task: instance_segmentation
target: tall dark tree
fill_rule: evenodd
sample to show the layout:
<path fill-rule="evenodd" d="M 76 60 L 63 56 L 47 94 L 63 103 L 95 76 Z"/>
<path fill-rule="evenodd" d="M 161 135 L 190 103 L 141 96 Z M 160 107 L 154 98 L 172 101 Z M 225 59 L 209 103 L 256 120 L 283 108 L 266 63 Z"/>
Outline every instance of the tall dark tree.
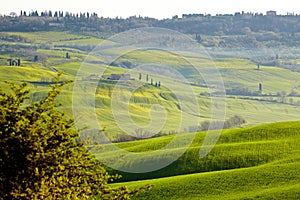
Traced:
<path fill-rule="evenodd" d="M 259 92 L 262 93 L 263 88 L 262 83 L 259 83 Z"/>
<path fill-rule="evenodd" d="M 196 34 L 196 40 L 199 44 L 201 42 L 201 38 L 200 34 Z"/>
<path fill-rule="evenodd" d="M 21 59 L 19 57 L 17 60 L 17 66 L 21 66 Z"/>
<path fill-rule="evenodd" d="M 37 55 L 35 55 L 34 58 L 34 60 L 32 61 L 37 62 L 39 60 L 39 56 Z"/>
<path fill-rule="evenodd" d="M 66 59 L 70 59 L 71 57 L 69 54 L 69 52 L 66 52 Z"/>

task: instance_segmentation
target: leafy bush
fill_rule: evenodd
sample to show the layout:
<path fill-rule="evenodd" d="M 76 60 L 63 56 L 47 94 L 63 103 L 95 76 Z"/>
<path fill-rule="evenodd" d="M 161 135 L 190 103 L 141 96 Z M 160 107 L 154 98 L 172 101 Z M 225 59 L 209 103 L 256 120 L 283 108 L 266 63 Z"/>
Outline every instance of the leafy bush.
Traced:
<path fill-rule="evenodd" d="M 26 84 L 16 85 L 12 83 L 8 83 L 12 93 L 5 93 L 0 87 L 0 102 L 1 106 L 0 111 L 0 199 L 85 199 L 96 195 L 102 199 L 128 199 L 144 188 L 131 191 L 125 187 L 117 188 L 112 188 L 108 185 L 108 181 L 118 178 L 118 175 L 113 176 L 109 175 L 101 165 L 78 140 L 78 134 L 74 127 L 74 121 L 58 110 L 59 105 L 54 101 L 60 92 L 60 88 L 68 82 L 59 84 L 57 79 L 57 83 L 51 86 L 51 89 L 46 97 L 38 102 L 34 102 L 28 105 L 24 105 L 25 100 L 29 98 L 29 90 L 26 89 Z"/>

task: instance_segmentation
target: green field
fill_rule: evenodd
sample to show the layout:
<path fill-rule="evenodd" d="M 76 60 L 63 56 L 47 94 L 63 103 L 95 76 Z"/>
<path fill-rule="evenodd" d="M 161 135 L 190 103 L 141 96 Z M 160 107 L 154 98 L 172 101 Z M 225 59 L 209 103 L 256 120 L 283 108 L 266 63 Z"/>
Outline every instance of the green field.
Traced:
<path fill-rule="evenodd" d="M 198 154 L 204 134 L 205 133 L 198 133 L 193 144 L 189 148 L 185 154 L 169 166 L 161 170 L 155 172 L 144 174 L 124 174 L 124 178 L 133 180 L 148 179 L 152 180 L 136 181 L 125 183 L 130 187 L 139 187 L 148 183 L 154 187 L 149 191 L 141 194 L 135 199 L 298 199 L 300 196 L 300 174 L 299 170 L 300 164 L 300 136 L 300 122 L 283 123 L 271 124 L 254 127 L 239 129 L 235 129 L 223 131 L 219 141 L 212 151 L 205 158 L 199 159 Z M 173 138 L 167 137 L 160 138 L 142 141 L 118 144 L 118 146 L 126 150 L 135 152 L 156 150 L 167 144 Z M 100 158 L 107 155 L 100 154 L 94 154 Z M 118 155 L 118 152 L 111 152 L 111 156 Z M 153 159 L 161 159 L 158 153 Z M 134 160 L 129 164 L 134 165 L 134 162 L 139 162 Z"/>
<path fill-rule="evenodd" d="M 247 120 L 247 125 L 252 125 L 273 122 L 299 120 L 300 98 L 287 96 L 291 91 L 298 92 L 300 83 L 300 74 L 289 70 L 276 67 L 262 66 L 256 71 L 256 64 L 246 59 L 232 57 L 228 58 L 214 58 L 208 61 L 204 55 L 198 54 L 192 52 L 185 55 L 188 60 L 179 55 L 164 51 L 150 49 L 130 52 L 122 56 L 114 62 L 119 63 L 128 61 L 135 65 L 147 64 L 152 65 L 162 64 L 169 67 L 160 69 L 159 74 L 141 70 L 143 77 L 142 83 L 146 83 L 144 75 L 149 73 L 154 82 L 160 80 L 165 87 L 157 88 L 145 86 L 145 90 L 135 92 L 131 98 L 129 114 L 137 124 L 148 124 L 150 109 L 153 104 L 158 104 L 164 107 L 168 114 L 168 122 L 161 132 L 167 133 L 185 131 L 189 129 L 188 125 L 179 130 L 174 127 L 181 113 L 178 109 L 178 102 L 174 100 L 172 92 L 168 86 L 174 85 L 174 78 L 170 77 L 170 68 L 176 70 L 185 77 L 199 103 L 200 115 L 199 121 L 209 120 L 211 116 L 211 97 L 199 94 L 209 91 L 202 78 L 191 65 L 192 64 L 202 67 L 213 65 L 217 67 L 222 77 L 226 89 L 230 88 L 241 87 L 253 92 L 258 90 L 258 83 L 262 83 L 263 87 L 262 93 L 269 96 L 229 96 L 226 100 L 226 119 L 237 114 L 242 116 Z M 114 73 L 118 74 L 132 72 L 128 69 L 106 65 L 102 59 L 91 54 L 87 57 L 88 51 L 78 49 L 77 47 L 100 43 L 104 39 L 65 32 L 37 32 L 35 33 L 2 33 L 7 35 L 20 36 L 31 45 L 39 47 L 36 52 L 15 50 L 13 54 L 2 52 L 1 55 L 0 80 L 39 82 L 51 81 L 55 75 L 53 69 L 64 72 L 66 79 L 74 79 L 83 63 L 85 68 L 84 72 L 87 77 L 92 74 L 101 75 L 107 77 Z M 108 135 L 118 135 L 121 131 L 115 123 L 111 111 L 110 96 L 115 86 L 103 81 L 98 86 L 96 97 L 96 112 L 101 126 L 106 128 Z M 23 58 L 22 67 L 6 67 L 6 59 L 17 57 Z M 179 83 L 175 86 L 182 96 L 186 88 L 186 83 Z M 35 84 L 32 88 L 37 91 L 36 98 L 40 94 L 39 90 L 46 90 L 42 84 Z M 87 84 L 83 93 L 87 92 L 91 94 L 96 91 Z M 138 71 L 133 71 L 132 77 L 136 81 L 131 81 L 134 86 L 138 77 Z M 21 42 L 1 41 L 0 42 L 14 46 Z M 108 55 L 118 54 L 118 49 L 110 49 Z M 36 62 L 32 61 L 34 55 L 38 55 L 40 60 Z M 285 90 L 286 97 L 275 96 Z M 65 58 L 67 51 L 71 56 L 70 60 Z M 68 87 L 70 91 L 64 94 L 71 94 L 72 87 Z M 64 104 L 70 105 L 72 103 L 64 100 Z M 72 100 L 71 96 L 61 99 Z M 71 115 L 71 109 L 67 110 Z M 51 44 L 45 46 L 40 44 Z"/>
<path fill-rule="evenodd" d="M 157 163 L 181 151 L 182 155 L 168 166 L 153 172 L 145 173 L 127 173 L 107 168 L 110 173 L 118 173 L 124 176 L 117 185 L 127 185 L 134 188 L 148 184 L 153 185 L 152 189 L 139 195 L 134 199 L 300 199 L 300 125 L 298 121 L 300 116 L 300 95 L 291 95 L 300 92 L 300 73 L 275 66 L 261 65 L 258 71 L 257 64 L 246 58 L 234 57 L 235 51 L 229 56 L 207 58 L 204 53 L 186 52 L 173 53 L 155 49 L 135 50 L 118 57 L 121 50 L 108 48 L 104 52 L 110 57 L 118 56 L 111 64 L 105 58 L 97 56 L 91 52 L 96 45 L 104 41 L 103 38 L 74 33 L 62 32 L 6 33 L 1 35 L 18 36 L 16 41 L 0 40 L 0 44 L 5 46 L 0 50 L 0 85 L 6 89 L 5 80 L 20 83 L 26 81 L 33 92 L 31 101 L 39 100 L 46 94 L 58 71 L 63 71 L 63 80 L 76 80 L 76 82 L 66 86 L 58 99 L 64 106 L 59 109 L 72 116 L 73 103 L 77 101 L 75 120 L 80 121 L 81 128 L 93 129 L 98 125 L 105 129 L 104 133 L 111 141 L 118 141 L 120 134 L 129 133 L 136 136 L 151 137 L 158 132 L 161 137 L 128 142 L 87 146 L 99 160 L 109 161 L 119 167 L 129 167 L 136 166 L 140 163 Z M 189 133 L 191 126 L 211 119 L 213 110 L 224 110 L 211 99 L 223 100 L 221 95 L 212 95 L 219 90 L 215 84 L 217 75 L 207 69 L 214 66 L 218 69 L 227 91 L 239 89 L 250 94 L 227 94 L 225 101 L 226 111 L 225 120 L 237 114 L 241 116 L 247 121 L 239 127 L 223 130 L 217 143 L 208 155 L 199 159 L 199 152 L 205 137 L 215 137 L 218 131 Z M 124 74 L 130 73 L 130 80 L 122 81 L 110 80 L 111 74 Z M 8 60 L 21 58 L 21 67 L 8 67 Z M 175 138 L 178 143 L 161 151 L 157 151 L 170 143 Z M 138 154 L 150 154 L 144 157 L 123 154 L 127 151 Z M 192 65 L 207 73 L 203 78 Z M 150 66 L 151 70 L 145 68 L 133 69 L 140 66 Z M 261 93 L 257 93 L 260 82 L 263 88 Z M 188 140 L 192 141 L 185 151 L 184 147 Z M 98 121 L 90 123 L 93 118 L 94 113 Z M 146 127 L 152 123 L 161 127 Z M 154 85 L 158 82 L 162 82 L 160 88 Z M 117 102 L 117 108 L 115 111 L 112 104 Z M 116 121 L 115 113 L 122 122 Z M 177 78 L 175 71 L 183 77 Z M 148 73 L 150 80 L 145 80 Z M 72 57 L 66 58 L 67 53 Z M 107 44 L 115 45 L 109 41 Z M 153 78 L 153 84 L 149 83 Z M 128 103 L 125 98 L 129 97 Z M 116 146 L 120 149 L 112 148 Z"/>

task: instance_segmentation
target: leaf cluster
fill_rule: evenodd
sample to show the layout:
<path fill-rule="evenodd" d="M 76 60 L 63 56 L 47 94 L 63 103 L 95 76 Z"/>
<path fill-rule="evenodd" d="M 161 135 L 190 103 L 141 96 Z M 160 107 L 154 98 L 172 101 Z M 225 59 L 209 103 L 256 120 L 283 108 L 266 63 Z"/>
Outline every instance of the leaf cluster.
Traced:
<path fill-rule="evenodd" d="M 127 187 L 115 188 L 111 188 L 108 184 L 108 182 L 120 177 L 118 175 L 110 176 L 103 167 L 88 151 L 78 140 L 78 133 L 74 128 L 74 120 L 58 110 L 60 105 L 55 101 L 60 92 L 60 88 L 71 81 L 59 83 L 59 75 L 55 84 L 50 86 L 51 88 L 46 97 L 37 102 L 33 102 L 29 104 L 25 105 L 25 100 L 29 98 L 29 91 L 25 83 L 18 85 L 7 82 L 12 92 L 8 93 L 0 88 L 0 194 L 0 199 L 86 199 L 94 196 L 98 196 L 102 199 L 128 199 L 142 189 L 131 191 Z"/>

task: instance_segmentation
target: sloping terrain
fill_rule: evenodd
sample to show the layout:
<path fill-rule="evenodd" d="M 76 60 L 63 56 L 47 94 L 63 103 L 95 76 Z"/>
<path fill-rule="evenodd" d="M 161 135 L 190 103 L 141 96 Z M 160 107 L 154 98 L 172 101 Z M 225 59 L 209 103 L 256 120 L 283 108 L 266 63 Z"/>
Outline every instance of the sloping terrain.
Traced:
<path fill-rule="evenodd" d="M 144 174 L 124 174 L 124 179 L 133 179 L 137 180 L 146 179 L 152 180 L 136 181 L 125 183 L 131 187 L 138 187 L 147 184 L 154 186 L 150 191 L 140 194 L 136 199 L 300 199 L 300 174 L 299 170 L 300 164 L 300 130 L 300 122 L 286 122 L 239 129 L 224 130 L 217 144 L 212 151 L 204 158 L 200 159 L 197 157 L 203 135 L 202 133 L 197 134 L 195 141 L 185 154 L 179 159 L 164 169 L 155 172 Z M 118 144 L 118 146 L 130 151 L 148 151 L 160 148 L 168 143 L 173 138 L 163 137 L 161 138 L 142 141 Z M 104 156 L 100 153 L 95 155 L 99 157 Z M 116 152 L 111 152 L 111 156 L 116 155 Z M 160 159 L 158 154 L 154 159 Z M 135 161 L 128 161 L 133 165 Z"/>

